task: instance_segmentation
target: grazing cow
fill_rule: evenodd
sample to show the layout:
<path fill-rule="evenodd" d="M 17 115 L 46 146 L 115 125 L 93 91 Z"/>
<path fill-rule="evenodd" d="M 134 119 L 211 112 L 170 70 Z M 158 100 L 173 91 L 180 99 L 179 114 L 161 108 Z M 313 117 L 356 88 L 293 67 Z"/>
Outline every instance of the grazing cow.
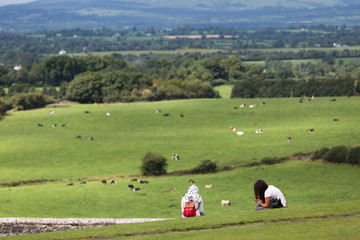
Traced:
<path fill-rule="evenodd" d="M 334 117 L 333 121 L 339 121 L 339 119 L 335 118 Z"/>
<path fill-rule="evenodd" d="M 92 141 L 95 139 L 92 137 L 91 137 L 87 140 Z"/>
<path fill-rule="evenodd" d="M 191 179 L 187 182 L 192 183 L 196 182 L 195 181 Z"/>
<path fill-rule="evenodd" d="M 68 186 L 73 186 L 74 184 L 73 183 L 69 183 L 69 184 L 66 185 Z"/>
<path fill-rule="evenodd" d="M 170 114 L 169 113 L 165 113 L 165 114 L 162 115 L 164 116 L 169 116 Z"/>
<path fill-rule="evenodd" d="M 309 133 L 314 131 L 314 129 L 308 129 L 307 132 Z"/>
<path fill-rule="evenodd" d="M 81 135 L 77 135 L 75 138 L 79 138 L 77 139 L 81 138 Z"/>
<path fill-rule="evenodd" d="M 232 108 L 237 109 L 239 108 L 235 106 Z"/>
<path fill-rule="evenodd" d="M 293 138 L 289 137 L 287 138 L 287 142 L 291 142 L 291 139 Z"/>
<path fill-rule="evenodd" d="M 212 188 L 212 184 L 208 184 L 210 185 L 205 185 L 205 188 L 209 189 Z"/>
<path fill-rule="evenodd" d="M 177 188 L 172 188 L 168 190 L 172 192 L 177 190 L 175 189 Z"/>
<path fill-rule="evenodd" d="M 236 134 L 239 136 L 244 135 L 244 132 L 240 131 L 236 131 Z"/>
<path fill-rule="evenodd" d="M 53 115 L 55 112 L 53 111 L 49 111 L 49 114 Z"/>
<path fill-rule="evenodd" d="M 300 98 L 299 103 L 303 103 L 303 98 Z"/>
<path fill-rule="evenodd" d="M 134 185 L 128 185 L 128 190 L 129 190 L 132 189 L 130 190 L 134 189 Z"/>
<path fill-rule="evenodd" d="M 114 180 L 112 180 L 111 179 L 110 184 L 116 184 L 118 183 Z"/>
<path fill-rule="evenodd" d="M 234 132 L 236 132 L 236 128 L 231 127 L 230 130 Z"/>
<path fill-rule="evenodd" d="M 90 114 L 92 112 L 88 111 L 85 111 L 85 114 Z"/>
<path fill-rule="evenodd" d="M 250 103 L 249 108 L 253 108 L 257 105 L 255 104 L 251 104 Z"/>
<path fill-rule="evenodd" d="M 131 190 L 135 191 L 139 191 L 141 189 L 137 187 L 138 188 L 134 188 Z"/>
<path fill-rule="evenodd" d="M 221 200 L 221 206 L 231 206 L 231 204 L 229 200 Z"/>
<path fill-rule="evenodd" d="M 82 184 L 87 184 L 87 181 L 83 181 L 83 182 L 80 183 Z"/>
<path fill-rule="evenodd" d="M 43 125 L 39 123 L 38 124 L 39 127 L 43 127 Z"/>
<path fill-rule="evenodd" d="M 106 184 L 108 182 L 106 180 L 102 180 L 101 182 L 102 184 Z"/>
<path fill-rule="evenodd" d="M 160 110 L 156 110 L 155 113 L 160 113 L 162 111 Z"/>
<path fill-rule="evenodd" d="M 308 99 L 310 102 L 314 102 L 315 98 L 313 95 L 312 97 L 311 97 Z"/>
<path fill-rule="evenodd" d="M 239 107 L 241 108 L 243 108 L 247 105 L 243 104 L 240 104 Z"/>
<path fill-rule="evenodd" d="M 137 179 L 133 179 L 130 181 L 139 181 Z"/>
<path fill-rule="evenodd" d="M 65 127 L 66 125 L 67 124 L 62 124 L 61 127 Z"/>
<path fill-rule="evenodd" d="M 52 127 L 56 127 L 57 125 L 58 124 L 53 124 Z"/>
<path fill-rule="evenodd" d="M 261 135 L 263 132 L 263 130 L 261 129 L 259 129 L 255 131 L 256 134 L 260 133 Z"/>
<path fill-rule="evenodd" d="M 138 183 L 143 184 L 148 184 L 149 182 L 145 180 L 139 180 Z"/>
<path fill-rule="evenodd" d="M 178 154 L 171 154 L 171 159 L 180 160 L 180 158 Z"/>
<path fill-rule="evenodd" d="M 182 114 L 180 114 L 180 117 L 184 117 L 184 115 Z"/>
<path fill-rule="evenodd" d="M 330 99 L 330 102 L 335 102 L 337 100 L 335 99 Z"/>
<path fill-rule="evenodd" d="M 108 112 L 106 112 L 106 116 L 109 116 L 112 115 Z"/>

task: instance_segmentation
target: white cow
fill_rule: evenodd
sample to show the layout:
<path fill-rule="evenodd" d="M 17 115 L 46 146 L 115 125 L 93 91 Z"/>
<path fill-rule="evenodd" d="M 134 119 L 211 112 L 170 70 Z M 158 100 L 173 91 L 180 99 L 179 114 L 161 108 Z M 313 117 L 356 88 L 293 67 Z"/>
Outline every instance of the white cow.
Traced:
<path fill-rule="evenodd" d="M 221 200 L 221 206 L 231 206 L 231 204 L 229 200 Z"/>
<path fill-rule="evenodd" d="M 249 108 L 253 108 L 257 105 L 255 104 L 251 104 L 250 103 Z"/>
<path fill-rule="evenodd" d="M 256 134 L 261 133 L 259 134 L 263 133 L 263 130 L 262 129 L 259 129 L 255 131 Z"/>
<path fill-rule="evenodd" d="M 205 185 L 205 188 L 210 189 L 208 188 L 212 188 L 212 184 L 208 184 L 210 185 Z"/>
<path fill-rule="evenodd" d="M 239 135 L 237 136 L 244 135 L 244 132 L 240 131 L 236 131 L 236 134 Z"/>

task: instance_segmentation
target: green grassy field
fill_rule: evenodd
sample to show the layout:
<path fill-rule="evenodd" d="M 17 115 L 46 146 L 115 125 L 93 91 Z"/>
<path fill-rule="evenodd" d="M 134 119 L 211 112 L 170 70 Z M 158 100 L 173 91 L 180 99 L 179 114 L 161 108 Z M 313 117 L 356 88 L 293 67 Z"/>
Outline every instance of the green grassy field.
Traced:
<path fill-rule="evenodd" d="M 218 91 L 221 97 L 221 98 L 225 99 L 229 99 L 231 98 L 231 94 L 233 87 L 233 85 L 220 85 L 222 86 L 217 86 L 213 89 L 217 91 Z"/>
<path fill-rule="evenodd" d="M 360 235 L 358 224 L 360 220 L 358 216 L 359 210 L 359 201 L 353 202 L 345 202 L 341 204 L 316 204 L 309 206 L 296 207 L 285 209 L 281 209 L 266 211 L 235 211 L 230 214 L 219 214 L 215 216 L 207 216 L 198 218 L 178 219 L 156 222 L 112 226 L 97 228 L 64 231 L 53 233 L 34 234 L 4 238 L 5 239 L 25 239 L 29 240 L 34 239 L 38 240 L 45 239 L 117 239 L 121 237 L 130 237 L 136 239 L 177 239 L 185 237 L 191 239 L 225 239 L 248 239 L 259 239 L 259 237 L 266 239 L 279 239 L 279 233 L 282 239 L 358 239 Z M 350 216 L 346 218 L 343 216 Z"/>
<path fill-rule="evenodd" d="M 232 214 L 238 211 L 251 210 L 255 208 L 255 204 L 251 198 L 253 194 L 253 184 L 259 179 L 263 179 L 267 182 L 280 188 L 284 193 L 290 208 L 316 204 L 337 203 L 360 200 L 360 192 L 356 190 L 360 179 L 360 168 L 356 167 L 331 164 L 313 163 L 302 161 L 290 161 L 285 163 L 268 166 L 261 166 L 241 169 L 213 174 L 197 175 L 189 175 L 173 177 L 159 177 L 145 178 L 150 184 L 140 184 L 132 182 L 128 179 L 117 179 L 117 185 L 103 184 L 98 180 L 90 181 L 83 186 L 79 181 L 74 181 L 74 186 L 67 186 L 67 182 L 42 184 L 7 188 L 7 187 L 0 188 L 1 200 L 0 217 L 90 217 L 123 218 L 132 217 L 149 218 L 156 217 L 177 218 L 181 215 L 180 206 L 181 197 L 185 194 L 189 185 L 188 180 L 192 178 L 200 189 L 200 195 L 203 197 L 206 217 L 221 214 Z M 134 184 L 142 189 L 136 193 L 127 189 L 127 184 Z M 220 203 L 222 199 L 231 200 L 232 207 L 221 207 Z M 205 190 L 205 184 L 212 184 L 213 188 Z M 156 207 L 160 198 L 162 208 Z M 176 192 L 170 192 L 169 188 L 176 188 Z"/>
<path fill-rule="evenodd" d="M 0 123 L 0 183 L 37 179 L 50 179 L 56 182 L 0 188 L 0 217 L 114 217 L 118 218 L 145 217 L 159 217 L 176 218 L 169 221 L 118 226 L 13 237 L 8 239 L 85 239 L 139 234 L 164 233 L 160 235 L 139 236 L 140 239 L 176 239 L 180 238 L 213 239 L 223 238 L 234 239 L 240 234 L 249 239 L 263 238 L 276 239 L 277 233 L 281 231 L 283 239 L 301 239 L 302 235 L 307 239 L 355 239 L 360 236 L 360 231 L 348 223 L 359 224 L 359 217 L 320 220 L 313 217 L 353 215 L 360 213 L 358 184 L 360 177 L 360 167 L 295 160 L 291 160 L 280 164 L 242 168 L 214 174 L 152 177 L 140 177 L 140 158 L 150 149 L 170 158 L 168 172 L 192 168 L 205 159 L 215 160 L 220 167 L 259 161 L 262 157 L 289 156 L 301 152 L 310 152 L 320 148 L 341 145 L 351 146 L 359 145 L 358 114 L 360 103 L 358 97 L 339 97 L 335 103 L 330 103 L 328 98 L 316 98 L 315 102 L 298 103 L 298 99 L 211 99 L 172 101 L 145 103 L 80 105 L 76 104 L 61 108 L 49 108 L 19 112 L 10 112 Z M 284 193 L 289 205 L 288 209 L 258 212 L 253 211 L 255 204 L 252 200 L 254 181 L 261 179 L 280 188 Z M 180 219 L 180 199 L 189 186 L 188 179 L 194 179 L 204 200 L 205 217 L 193 219 Z M 134 184 L 142 189 L 137 192 L 128 191 L 127 186 L 134 177 L 148 180 L 149 184 Z M 219 228 L 240 225 L 245 227 L 180 233 L 173 231 Z M 117 185 L 101 184 L 101 178 L 116 179 Z M 248 104 L 256 103 L 256 108 L 233 108 L 243 103 Z M 238 136 L 229 130 L 232 126 L 246 133 L 242 136 Z M 289 220 L 302 222 L 287 222 L 280 224 L 250 225 L 256 223 L 269 223 Z M 232 207 L 221 207 L 220 202 L 224 199 L 231 200 Z M 170 160 L 171 153 L 179 153 L 181 160 Z M 263 135 L 253 133 L 258 128 L 265 130 Z M 218 89 L 225 97 L 229 89 Z M 88 184 L 81 185 L 82 178 L 87 178 Z M 312 134 L 306 133 L 309 128 L 316 129 Z M 205 184 L 213 184 L 213 188 L 205 189 Z M 158 205 L 160 198 L 163 208 L 153 207 Z M 285 140 L 289 135 L 293 140 L 289 143 Z M 168 189 L 176 187 L 176 191 L 171 193 Z M 332 118 L 339 118 L 340 122 L 334 122 Z M 75 135 L 82 135 L 82 139 L 76 139 Z M 88 137 L 94 137 L 94 141 L 88 141 Z M 154 113 L 161 108 L 162 114 Z M 162 113 L 171 113 L 167 118 Z M 37 127 L 38 122 L 45 127 Z M 73 181 L 73 186 L 66 185 Z M 56 111 L 53 115 L 48 111 Z M 55 123 L 59 126 L 51 127 Z"/>
<path fill-rule="evenodd" d="M 360 129 L 358 127 L 359 115 L 353 113 L 358 112 L 360 107 L 359 97 L 337 98 L 336 103 L 330 103 L 328 98 L 317 98 L 314 103 L 306 102 L 299 104 L 297 98 L 287 99 L 212 99 L 168 101 L 148 103 L 111 104 L 86 105 L 73 104 L 66 108 L 50 108 L 21 112 L 13 112 L 0 121 L 0 183 L 37 179 L 75 179 L 91 177 L 116 177 L 140 174 L 140 159 L 149 151 L 157 152 L 169 158 L 168 172 L 193 168 L 203 160 L 208 159 L 217 162 L 218 166 L 231 166 L 260 160 L 265 157 L 286 157 L 298 152 L 310 152 L 323 147 L 331 147 L 337 145 L 358 145 Z M 233 109 L 241 103 L 258 105 L 253 109 L 247 108 Z M 244 136 L 238 136 L 229 130 L 231 126 L 244 132 Z M 171 153 L 179 153 L 181 161 L 170 160 Z M 255 129 L 264 129 L 264 134 L 255 134 Z M 309 128 L 316 129 L 312 134 L 306 133 Z M 293 137 L 291 144 L 286 141 L 288 136 Z M 162 109 L 161 115 L 154 112 L 158 109 Z M 161 116 L 164 113 L 171 113 L 168 117 Z M 340 122 L 334 122 L 332 118 L 339 118 Z M 52 110 L 56 111 L 53 116 L 48 113 Z M 75 139 L 76 135 L 81 135 L 82 139 Z M 93 137 L 95 141 L 88 141 L 88 137 Z M 105 112 L 110 112 L 112 116 L 106 116 Z M 37 126 L 38 123 L 44 124 L 42 128 Z M 54 129 L 51 124 L 58 124 Z M 264 107 L 259 104 L 265 101 Z M 88 110 L 92 114 L 84 114 Z M 185 114 L 182 119 L 179 114 Z M 66 127 L 60 126 L 66 123 Z M 257 125 L 252 124 L 256 121 Z"/>

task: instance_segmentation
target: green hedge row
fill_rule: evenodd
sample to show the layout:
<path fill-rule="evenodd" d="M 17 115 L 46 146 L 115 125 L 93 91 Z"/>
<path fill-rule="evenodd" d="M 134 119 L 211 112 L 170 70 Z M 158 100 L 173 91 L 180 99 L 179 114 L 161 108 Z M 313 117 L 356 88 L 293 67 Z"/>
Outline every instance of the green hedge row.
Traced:
<path fill-rule="evenodd" d="M 312 159 L 314 160 L 318 159 L 322 159 L 328 162 L 335 163 L 346 163 L 350 164 L 359 165 L 360 163 L 360 147 L 357 147 L 349 148 L 345 146 L 336 146 L 330 149 L 328 148 L 321 148 L 321 149 L 314 152 Z"/>

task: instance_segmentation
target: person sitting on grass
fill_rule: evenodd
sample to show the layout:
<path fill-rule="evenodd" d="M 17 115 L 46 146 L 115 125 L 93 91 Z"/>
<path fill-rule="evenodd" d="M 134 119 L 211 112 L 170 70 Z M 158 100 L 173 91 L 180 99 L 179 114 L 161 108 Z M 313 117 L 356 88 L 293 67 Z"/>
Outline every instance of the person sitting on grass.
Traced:
<path fill-rule="evenodd" d="M 182 213 L 181 218 L 188 217 L 200 216 L 204 216 L 204 210 L 202 197 L 199 194 L 199 188 L 195 185 L 191 185 L 188 189 L 187 193 L 182 197 L 181 204 L 181 209 Z"/>
<path fill-rule="evenodd" d="M 287 207 L 287 203 L 283 194 L 279 189 L 272 185 L 268 185 L 265 181 L 261 180 L 258 180 L 254 185 L 254 192 L 255 198 L 252 199 L 259 204 L 257 206 L 254 210 L 262 210 L 266 209 Z"/>

